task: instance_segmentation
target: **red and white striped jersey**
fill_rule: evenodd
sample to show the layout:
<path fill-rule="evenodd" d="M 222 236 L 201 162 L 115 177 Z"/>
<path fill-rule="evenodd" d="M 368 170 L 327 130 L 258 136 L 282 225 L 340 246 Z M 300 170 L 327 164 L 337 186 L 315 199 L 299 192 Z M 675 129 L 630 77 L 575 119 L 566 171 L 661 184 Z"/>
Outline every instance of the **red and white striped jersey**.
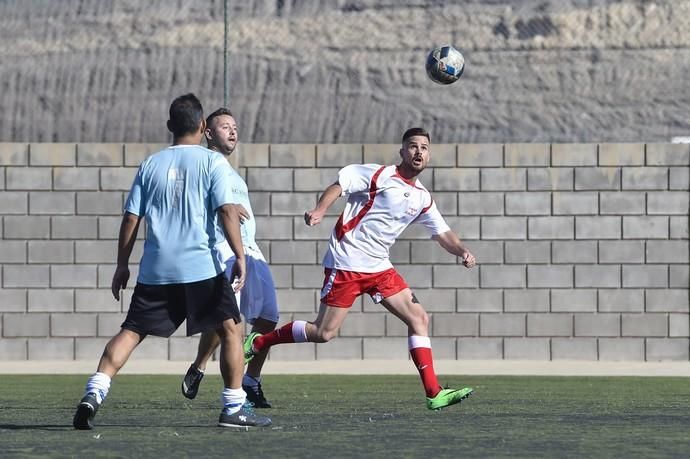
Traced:
<path fill-rule="evenodd" d="M 364 273 L 381 272 L 392 267 L 389 257 L 389 250 L 401 233 L 412 223 L 419 223 L 425 226 L 432 236 L 451 230 L 437 208 L 429 192 L 417 179 L 407 180 L 398 173 L 397 166 L 383 166 L 375 164 L 348 165 L 339 171 L 338 181 L 348 199 L 344 210 L 335 226 L 323 262 L 323 267 Z"/>

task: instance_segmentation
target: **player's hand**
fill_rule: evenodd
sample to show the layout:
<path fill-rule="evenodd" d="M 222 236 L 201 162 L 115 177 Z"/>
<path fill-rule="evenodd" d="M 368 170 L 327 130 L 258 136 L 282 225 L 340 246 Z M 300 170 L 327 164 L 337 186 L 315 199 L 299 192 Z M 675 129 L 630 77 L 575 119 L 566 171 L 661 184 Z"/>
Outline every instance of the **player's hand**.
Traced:
<path fill-rule="evenodd" d="M 465 267 L 470 268 L 474 267 L 476 263 L 476 261 L 474 255 L 468 251 L 465 251 L 464 255 L 462 256 L 463 262 L 462 262 Z"/>
<path fill-rule="evenodd" d="M 237 212 L 240 218 L 240 222 L 243 223 L 245 221 L 250 219 L 250 215 L 248 211 L 240 204 L 231 204 L 231 206 L 233 206 Z"/>
<path fill-rule="evenodd" d="M 127 266 L 117 266 L 113 278 L 111 288 L 112 293 L 115 299 L 119 301 L 120 299 L 120 290 L 126 288 L 128 280 L 130 276 L 130 272 Z"/>
<path fill-rule="evenodd" d="M 234 292 L 240 291 L 243 287 L 245 283 L 246 279 L 246 263 L 245 258 L 236 258 L 232 268 L 231 273 L 230 279 L 234 279 L 232 284 Z"/>
<path fill-rule="evenodd" d="M 305 212 L 304 217 L 305 223 L 309 226 L 313 226 L 318 224 L 322 221 L 323 213 L 324 212 L 320 212 L 315 209 L 308 211 Z"/>

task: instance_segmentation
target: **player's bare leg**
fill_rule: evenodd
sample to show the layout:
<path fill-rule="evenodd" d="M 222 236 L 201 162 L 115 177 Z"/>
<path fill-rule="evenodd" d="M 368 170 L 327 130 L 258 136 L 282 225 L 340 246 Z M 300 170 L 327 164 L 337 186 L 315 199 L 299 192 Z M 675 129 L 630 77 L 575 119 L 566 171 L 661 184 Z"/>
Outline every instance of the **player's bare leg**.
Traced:
<path fill-rule="evenodd" d="M 201 334 L 196 357 L 182 381 L 181 389 L 184 396 L 191 399 L 195 398 L 198 392 L 201 381 L 204 375 L 207 364 L 217 349 L 220 345 L 220 339 L 215 331 L 207 331 Z M 243 380 L 242 385 L 245 391 L 250 395 L 246 390 L 254 388 L 254 392 L 261 393 L 260 399 L 250 400 L 258 407 L 270 407 L 270 405 L 263 396 L 260 385 L 261 381 L 261 371 L 269 350 L 265 350 L 257 354 L 256 358 L 251 361 L 247 367 L 246 374 Z M 261 318 L 257 318 L 252 328 L 252 332 L 264 334 L 273 331 L 277 323 Z"/>
<path fill-rule="evenodd" d="M 122 328 L 119 333 L 112 338 L 105 347 L 96 372 L 88 379 L 85 389 L 85 393 L 77 407 L 73 420 L 73 426 L 80 430 L 92 430 L 95 415 L 108 393 L 112 379 L 127 361 L 133 351 L 146 336 Z"/>
<path fill-rule="evenodd" d="M 220 340 L 220 368 L 225 387 L 222 393 L 223 409 L 220 415 L 218 425 L 224 427 L 253 426 L 267 426 L 271 424 L 271 420 L 267 417 L 255 414 L 250 407 L 245 404 L 246 395 L 241 386 L 244 366 L 242 347 L 243 327 L 232 319 L 227 319 L 222 323 L 221 327 L 216 330 Z"/>
<path fill-rule="evenodd" d="M 247 400 L 251 402 L 256 408 L 272 408 L 271 403 L 267 400 L 263 391 L 262 384 L 261 371 L 268 354 L 268 349 L 265 349 L 260 352 L 248 363 L 242 382 L 242 388 L 247 394 Z M 276 322 L 260 318 L 256 318 L 253 323 L 251 333 L 266 334 L 272 332 L 276 326 Z"/>
<path fill-rule="evenodd" d="M 430 340 L 428 336 L 429 318 L 425 310 L 410 289 L 406 288 L 400 292 L 383 300 L 382 304 L 392 313 L 402 320 L 408 326 L 408 347 L 413 361 L 419 372 L 426 394 L 428 408 L 436 410 L 459 402 L 472 393 L 472 388 L 454 389 L 443 389 L 438 382 L 434 367 Z"/>
<path fill-rule="evenodd" d="M 383 306 L 406 324 L 408 328 L 408 336 L 428 336 L 428 332 L 429 320 L 428 315 L 423 307 L 417 300 L 409 288 L 407 288 L 381 301 Z"/>
<path fill-rule="evenodd" d="M 341 307 L 332 306 L 322 302 L 316 319 L 312 322 L 306 322 L 305 331 L 309 342 L 324 343 L 329 341 L 337 336 L 338 331 L 345 319 L 350 309 Z"/>
<path fill-rule="evenodd" d="M 233 319 L 228 319 L 223 322 L 221 327 L 217 329 L 221 349 L 220 354 L 220 368 L 222 377 L 226 388 L 240 388 L 244 366 L 242 354 L 242 339 L 243 333 L 241 324 L 235 323 Z"/>
<path fill-rule="evenodd" d="M 112 338 L 107 344 L 100 359 L 97 372 L 107 374 L 110 378 L 114 377 L 117 373 L 127 361 L 133 351 L 145 337 L 145 335 L 141 335 L 133 331 L 125 329 L 121 329 L 119 333 Z"/>
<path fill-rule="evenodd" d="M 220 339 L 215 330 L 209 330 L 202 333 L 199 341 L 197 353 L 195 360 L 190 366 L 182 381 L 181 388 L 182 394 L 187 398 L 194 399 L 198 392 L 201 381 L 203 378 L 207 363 L 220 345 Z"/>
<path fill-rule="evenodd" d="M 246 374 L 254 378 L 260 377 L 262 369 L 268 354 L 268 349 L 265 349 L 255 355 L 253 359 L 248 364 L 246 370 Z M 257 318 L 254 322 L 251 332 L 255 333 L 266 334 L 272 332 L 278 323 L 261 318 Z"/>
<path fill-rule="evenodd" d="M 251 361 L 256 354 L 277 344 L 308 342 L 322 343 L 327 342 L 336 337 L 339 329 L 349 312 L 349 308 L 332 306 L 322 302 L 316 319 L 312 322 L 297 320 L 284 325 L 270 333 L 263 335 L 252 333 L 245 339 L 244 347 L 245 361 Z"/>
<path fill-rule="evenodd" d="M 193 364 L 198 370 L 205 371 L 207 364 L 217 349 L 220 345 L 220 339 L 215 331 L 211 330 L 202 333 L 199 341 L 197 355 L 193 363 Z"/>

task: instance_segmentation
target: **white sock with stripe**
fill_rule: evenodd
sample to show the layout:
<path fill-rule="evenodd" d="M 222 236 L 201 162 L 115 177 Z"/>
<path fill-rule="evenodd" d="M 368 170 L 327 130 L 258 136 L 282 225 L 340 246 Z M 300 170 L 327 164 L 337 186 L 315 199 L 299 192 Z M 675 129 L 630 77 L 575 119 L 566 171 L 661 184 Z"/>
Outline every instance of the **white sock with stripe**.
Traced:
<path fill-rule="evenodd" d="M 245 391 L 241 388 L 235 389 L 228 388 L 224 388 L 221 394 L 221 401 L 223 404 L 223 408 L 224 412 L 228 414 L 232 414 L 240 410 L 246 399 L 246 395 Z"/>

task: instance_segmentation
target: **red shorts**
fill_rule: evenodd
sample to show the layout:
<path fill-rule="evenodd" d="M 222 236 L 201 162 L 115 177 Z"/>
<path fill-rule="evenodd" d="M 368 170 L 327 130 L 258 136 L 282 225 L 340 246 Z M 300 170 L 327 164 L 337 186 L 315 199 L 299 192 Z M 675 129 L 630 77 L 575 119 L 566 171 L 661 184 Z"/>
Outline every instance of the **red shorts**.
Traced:
<path fill-rule="evenodd" d="M 356 298 L 365 293 L 369 294 L 375 303 L 379 303 L 384 299 L 402 291 L 408 287 L 407 283 L 394 268 L 375 273 L 364 273 L 325 268 L 325 277 L 321 295 L 322 302 L 331 306 L 346 308 L 351 307 Z"/>

